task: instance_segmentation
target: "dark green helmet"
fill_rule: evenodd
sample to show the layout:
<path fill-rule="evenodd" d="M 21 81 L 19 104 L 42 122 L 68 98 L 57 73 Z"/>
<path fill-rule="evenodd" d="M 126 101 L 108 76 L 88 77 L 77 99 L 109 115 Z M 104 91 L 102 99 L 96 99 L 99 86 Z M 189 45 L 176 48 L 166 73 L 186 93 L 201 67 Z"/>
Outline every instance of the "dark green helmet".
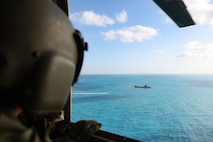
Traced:
<path fill-rule="evenodd" d="M 62 109 L 67 100 L 71 85 L 75 83 L 79 74 L 83 60 L 83 50 L 88 46 L 83 40 L 79 31 L 74 29 L 67 16 L 62 10 L 49 0 L 5 0 L 1 2 L 1 15 L 0 34 L 1 34 L 0 43 L 0 103 L 15 103 L 36 113 L 56 112 Z"/>

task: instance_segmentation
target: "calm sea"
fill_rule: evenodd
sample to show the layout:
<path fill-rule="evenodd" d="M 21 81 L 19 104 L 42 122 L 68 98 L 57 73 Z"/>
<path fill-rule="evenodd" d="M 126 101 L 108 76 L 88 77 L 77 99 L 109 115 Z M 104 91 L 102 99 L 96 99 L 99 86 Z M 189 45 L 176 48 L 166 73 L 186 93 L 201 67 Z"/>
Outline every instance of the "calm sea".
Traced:
<path fill-rule="evenodd" d="M 151 142 L 208 142 L 213 142 L 213 75 L 81 75 L 77 84 L 73 87 L 72 102 L 72 121 L 76 122 L 76 121 L 84 119 L 96 120 L 102 124 L 102 130 L 103 130 L 115 133 L 142 141 Z M 152 87 L 150 89 L 140 88 L 135 88 L 134 85 L 144 85 L 144 83 Z"/>

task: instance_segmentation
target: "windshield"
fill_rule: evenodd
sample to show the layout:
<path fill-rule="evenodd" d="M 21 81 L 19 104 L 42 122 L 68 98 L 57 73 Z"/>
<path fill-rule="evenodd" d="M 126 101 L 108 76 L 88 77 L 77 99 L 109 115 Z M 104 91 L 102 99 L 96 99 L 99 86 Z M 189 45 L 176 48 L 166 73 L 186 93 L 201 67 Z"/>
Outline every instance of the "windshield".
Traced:
<path fill-rule="evenodd" d="M 94 0 L 90 1 L 84 0 L 80 1 L 76 0 L 69 0 L 69 16 L 72 23 L 76 29 L 80 30 L 88 44 L 89 50 L 85 54 L 84 63 L 78 83 L 73 87 L 72 94 L 72 121 L 76 121 L 84 119 L 93 119 L 102 123 L 102 130 L 104 130 L 136 139 L 142 141 L 212 141 L 213 115 L 213 99 L 212 95 L 213 89 L 213 68 L 212 64 L 213 58 L 213 42 L 211 36 L 213 33 L 213 23 L 212 19 L 213 11 L 213 0 L 205 1 L 183 0 L 196 25 L 179 28 L 154 1 L 129 0 L 103 1 Z"/>

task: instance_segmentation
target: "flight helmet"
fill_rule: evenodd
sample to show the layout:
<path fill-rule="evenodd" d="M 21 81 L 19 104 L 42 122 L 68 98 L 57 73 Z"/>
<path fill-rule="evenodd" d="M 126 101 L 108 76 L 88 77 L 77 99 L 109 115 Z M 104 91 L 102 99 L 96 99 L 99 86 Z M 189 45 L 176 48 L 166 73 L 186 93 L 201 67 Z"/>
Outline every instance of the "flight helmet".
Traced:
<path fill-rule="evenodd" d="M 83 53 L 87 46 L 82 37 L 80 32 L 74 29 L 66 14 L 55 4 L 49 0 L 5 0 L 1 2 L 1 17 L 0 32 L 1 36 L 0 41 L 0 104 L 17 104 L 31 111 L 36 114 L 41 114 L 60 111 L 64 106 L 69 95 L 71 84 L 72 86 L 76 82 L 80 72 L 83 60 Z"/>

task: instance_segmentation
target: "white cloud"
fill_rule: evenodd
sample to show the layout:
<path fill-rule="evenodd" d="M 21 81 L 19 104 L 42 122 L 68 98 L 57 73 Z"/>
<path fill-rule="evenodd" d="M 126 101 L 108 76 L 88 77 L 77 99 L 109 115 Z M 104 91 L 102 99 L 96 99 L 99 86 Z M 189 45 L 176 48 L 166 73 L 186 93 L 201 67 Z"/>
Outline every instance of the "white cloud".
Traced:
<path fill-rule="evenodd" d="M 104 27 L 108 25 L 111 25 L 115 23 L 114 20 L 105 15 L 96 14 L 95 12 L 91 11 L 84 11 L 82 12 L 70 14 L 70 17 L 71 21 L 77 22 L 83 25 L 87 25 L 100 26 Z"/>
<path fill-rule="evenodd" d="M 176 57 L 191 58 L 213 58 L 213 43 L 204 44 L 200 42 L 194 41 L 192 41 L 184 45 L 185 49 L 185 52 L 181 54 L 180 54 Z"/>
<path fill-rule="evenodd" d="M 187 8 L 189 11 L 192 17 L 197 24 L 202 24 L 202 25 L 206 24 L 212 26 L 213 28 L 213 17 L 212 19 L 213 11 L 213 2 L 212 4 L 211 0 L 184 0 L 184 2 L 187 6 Z"/>
<path fill-rule="evenodd" d="M 122 12 L 116 15 L 116 20 L 120 23 L 125 23 L 127 21 L 128 15 L 127 17 L 127 13 L 124 9 Z"/>
<path fill-rule="evenodd" d="M 113 30 L 109 30 L 111 31 L 101 33 L 103 37 L 107 40 L 111 40 L 118 39 L 122 42 L 142 42 L 142 41 L 150 39 L 157 35 L 158 32 L 154 28 L 142 26 L 141 25 L 137 25 L 135 26 L 129 27 L 121 29 L 115 31 Z"/>

